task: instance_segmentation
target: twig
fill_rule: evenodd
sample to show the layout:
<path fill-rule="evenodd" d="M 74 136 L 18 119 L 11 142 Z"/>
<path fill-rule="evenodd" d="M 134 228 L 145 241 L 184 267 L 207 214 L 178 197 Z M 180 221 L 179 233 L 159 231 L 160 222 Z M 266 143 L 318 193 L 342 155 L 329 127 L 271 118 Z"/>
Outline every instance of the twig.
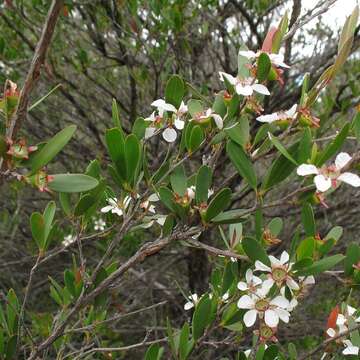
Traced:
<path fill-rule="evenodd" d="M 45 60 L 46 54 L 51 42 L 57 21 L 64 2 L 63 0 L 53 0 L 47 15 L 40 39 L 36 47 L 34 55 L 22 89 L 19 98 L 16 110 L 10 121 L 9 125 L 6 132 L 6 136 L 11 139 L 16 136 L 16 134 L 26 116 L 29 99 L 31 92 L 40 76 L 40 69 Z"/>
<path fill-rule="evenodd" d="M 316 353 L 325 347 L 326 347 L 326 345 L 335 341 L 351 333 L 352 332 L 357 330 L 360 329 L 360 324 L 357 325 L 348 329 L 348 330 L 338 334 L 339 335 L 330 338 L 324 341 L 314 349 L 304 355 L 297 360 L 304 360 L 309 358 Z"/>

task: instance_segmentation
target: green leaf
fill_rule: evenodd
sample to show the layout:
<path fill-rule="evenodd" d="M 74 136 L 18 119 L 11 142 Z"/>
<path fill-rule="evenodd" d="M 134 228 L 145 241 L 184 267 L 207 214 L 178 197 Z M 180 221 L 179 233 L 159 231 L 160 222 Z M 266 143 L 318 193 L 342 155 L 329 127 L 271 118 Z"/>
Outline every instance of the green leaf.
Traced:
<path fill-rule="evenodd" d="M 213 224 L 214 223 L 223 224 L 230 224 L 237 223 L 243 221 L 244 221 L 248 218 L 249 214 L 248 210 L 246 209 L 234 209 L 232 210 L 227 211 L 221 213 L 212 219 Z"/>
<path fill-rule="evenodd" d="M 168 81 L 165 90 L 165 101 L 173 105 L 178 109 L 180 106 L 182 100 L 185 93 L 185 86 L 183 80 L 177 75 L 173 75 Z"/>
<path fill-rule="evenodd" d="M 48 183 L 48 187 L 52 190 L 57 192 L 70 193 L 75 193 L 87 191 L 92 189 L 96 187 L 100 183 L 96 179 L 86 175 L 82 174 L 59 174 L 55 175 L 52 175 L 53 179 Z"/>
<path fill-rule="evenodd" d="M 242 244 L 244 251 L 249 258 L 254 262 L 257 260 L 261 261 L 262 263 L 266 265 L 271 266 L 271 264 L 265 250 L 257 240 L 251 237 L 246 237 L 242 240 Z"/>
<path fill-rule="evenodd" d="M 310 160 L 311 156 L 312 142 L 312 138 L 311 131 L 309 127 L 306 127 L 304 130 L 303 135 L 300 141 L 299 145 L 299 149 L 297 157 L 297 161 L 299 164 L 306 163 L 309 158 Z"/>
<path fill-rule="evenodd" d="M 356 137 L 358 143 L 360 143 L 360 112 L 358 112 L 354 118 L 352 122 L 352 129 Z"/>
<path fill-rule="evenodd" d="M 242 147 L 245 148 L 249 141 L 250 132 L 249 126 L 249 122 L 247 117 L 242 117 L 238 123 L 237 123 L 233 126 L 224 129 L 226 133 L 230 138 L 232 140 L 238 144 Z"/>
<path fill-rule="evenodd" d="M 272 164 L 266 175 L 262 185 L 262 190 L 265 191 L 285 180 L 292 172 L 296 167 L 296 165 L 285 157 L 282 153 Z M 297 154 L 298 148 L 298 143 L 294 143 L 288 150 L 289 154 L 293 157 Z"/>
<path fill-rule="evenodd" d="M 343 233 L 343 228 L 340 226 L 334 226 L 325 237 L 324 240 L 334 239 L 337 242 L 341 237 Z"/>
<path fill-rule="evenodd" d="M 170 180 L 173 191 L 182 197 L 183 196 L 185 195 L 187 188 L 187 179 L 185 173 L 185 171 L 183 165 L 180 165 L 175 168 L 170 177 Z"/>
<path fill-rule="evenodd" d="M 256 75 L 259 82 L 261 82 L 265 81 L 268 77 L 271 67 L 271 62 L 269 56 L 264 52 L 262 52 L 258 58 L 257 61 L 257 70 Z"/>
<path fill-rule="evenodd" d="M 226 150 L 229 157 L 235 167 L 241 176 L 246 179 L 249 184 L 252 188 L 256 190 L 257 186 L 257 179 L 255 171 L 251 162 L 241 146 L 230 140 L 227 144 Z"/>
<path fill-rule="evenodd" d="M 192 323 L 192 327 L 193 337 L 196 342 L 204 333 L 206 327 L 209 325 L 211 313 L 211 301 L 208 296 L 209 295 L 204 295 L 200 300 L 195 309 L 193 316 Z"/>
<path fill-rule="evenodd" d="M 86 211 L 87 210 L 94 204 L 95 200 L 93 196 L 89 194 L 86 194 L 80 198 L 75 208 L 74 213 L 75 216 L 79 216 L 83 215 Z"/>
<path fill-rule="evenodd" d="M 319 157 L 316 162 L 316 166 L 319 167 L 323 165 L 327 160 L 334 156 L 341 147 L 345 141 L 350 129 L 350 123 L 347 123 L 342 129 L 331 143 L 320 153 Z"/>
<path fill-rule="evenodd" d="M 10 333 L 11 334 L 16 334 L 18 326 L 19 301 L 14 290 L 12 289 L 11 289 L 8 291 L 7 298 L 6 312 L 7 316 L 7 322 Z"/>
<path fill-rule="evenodd" d="M 30 164 L 31 170 L 31 174 L 35 173 L 50 162 L 63 148 L 70 140 L 76 130 L 76 125 L 72 125 L 67 127 L 59 132 L 52 138 L 48 141 L 46 145 L 42 147 L 42 149 L 31 158 Z"/>
<path fill-rule="evenodd" d="M 275 236 L 275 237 L 279 235 L 283 227 L 283 222 L 281 218 L 277 217 L 269 221 L 268 228 L 273 236 Z"/>
<path fill-rule="evenodd" d="M 196 204 L 199 205 L 202 203 L 207 203 L 208 197 L 208 191 L 211 185 L 212 181 L 212 172 L 211 168 L 205 165 L 204 165 L 202 166 L 201 166 L 197 174 L 196 179 L 196 189 L 195 196 Z"/>
<path fill-rule="evenodd" d="M 277 359 L 278 351 L 279 351 L 277 346 L 275 345 L 269 345 L 265 351 L 264 355 L 263 360 L 272 360 Z"/>
<path fill-rule="evenodd" d="M 299 276 L 317 275 L 332 268 L 340 262 L 344 260 L 345 256 L 341 254 L 338 254 L 333 256 L 325 258 L 315 262 L 309 267 L 303 270 L 297 272 L 296 275 Z"/>
<path fill-rule="evenodd" d="M 293 343 L 289 343 L 288 347 L 289 357 L 290 355 L 290 360 L 296 360 L 297 358 L 297 352 L 296 347 Z"/>
<path fill-rule="evenodd" d="M 189 147 L 189 151 L 192 152 L 196 151 L 200 146 L 204 139 L 204 133 L 202 129 L 199 125 L 197 125 L 192 128 L 190 138 Z"/>
<path fill-rule="evenodd" d="M 222 211 L 228 207 L 231 201 L 231 193 L 232 195 L 231 189 L 227 188 L 224 188 L 215 195 L 209 204 L 204 217 L 205 221 L 209 222 L 212 219 L 222 212 Z"/>
<path fill-rule="evenodd" d="M 99 161 L 96 159 L 90 162 L 86 169 L 85 174 L 86 175 L 99 179 L 100 178 L 101 168 Z"/>
<path fill-rule="evenodd" d="M 311 204 L 307 203 L 305 203 L 302 208 L 301 217 L 305 232 L 307 236 L 315 236 L 316 232 L 316 227 L 314 215 L 313 210 Z"/>
<path fill-rule="evenodd" d="M 360 246 L 357 244 L 353 243 L 348 246 L 346 253 L 346 257 L 344 262 L 345 274 L 346 276 L 350 276 L 354 271 L 353 265 L 358 263 L 360 260 Z"/>
<path fill-rule="evenodd" d="M 286 11 L 279 24 L 275 33 L 273 37 L 272 44 L 272 53 L 278 53 L 279 50 L 281 45 L 282 40 L 286 32 L 287 32 L 289 20 L 288 17 L 288 12 Z"/>
<path fill-rule="evenodd" d="M 306 258 L 312 258 L 314 253 L 315 247 L 315 240 L 313 237 L 309 237 L 303 240 L 302 240 L 297 248 L 296 252 L 297 256 L 297 260 L 300 261 Z"/>
<path fill-rule="evenodd" d="M 139 141 L 133 133 L 127 136 L 125 143 L 125 151 L 126 169 L 127 179 L 129 183 L 133 184 L 136 182 L 139 169 L 139 166 L 141 162 L 141 150 Z"/>
<path fill-rule="evenodd" d="M 191 116 L 194 117 L 199 113 L 203 112 L 204 110 L 202 103 L 198 100 L 193 99 L 189 100 L 187 104 L 188 108 L 188 110 Z"/>
<path fill-rule="evenodd" d="M 115 98 L 114 100 L 113 98 L 112 103 L 112 118 L 114 126 L 116 127 L 122 132 L 121 124 L 120 119 L 117 103 Z"/>
<path fill-rule="evenodd" d="M 167 208 L 173 212 L 175 212 L 174 205 L 174 196 L 171 190 L 170 190 L 166 187 L 161 187 L 159 190 L 159 197 L 161 201 Z"/>
<path fill-rule="evenodd" d="M 125 157 L 125 141 L 123 133 L 119 128 L 114 128 L 106 131 L 105 135 L 105 139 L 107 146 L 108 152 L 112 161 L 114 164 L 120 178 L 124 180 L 127 178 L 127 173 Z"/>
<path fill-rule="evenodd" d="M 164 351 L 163 347 L 160 347 L 160 345 L 155 343 L 150 346 L 146 352 L 144 359 L 145 360 L 159 360 L 162 358 L 163 352 Z"/>
<path fill-rule="evenodd" d="M 135 121 L 132 128 L 132 132 L 140 141 L 145 135 L 145 131 L 147 126 L 147 122 L 141 117 L 140 117 L 135 120 Z"/>
<path fill-rule="evenodd" d="M 69 193 L 59 193 L 59 201 L 62 208 L 64 212 L 67 216 L 71 216 L 72 215 L 71 206 L 70 197 Z"/>
<path fill-rule="evenodd" d="M 74 275 L 70 270 L 66 269 L 64 273 L 64 281 L 66 288 L 73 297 L 76 297 L 75 279 Z"/>
<path fill-rule="evenodd" d="M 238 55 L 238 74 L 239 78 L 243 79 L 249 77 L 250 73 L 249 70 L 248 65 L 250 62 L 248 58 L 244 56 L 240 55 L 240 52 Z M 239 50 L 243 51 L 248 49 L 245 45 L 241 46 Z"/>
<path fill-rule="evenodd" d="M 280 152 L 280 153 L 294 164 L 297 166 L 298 165 L 296 161 L 290 154 L 277 138 L 269 132 L 268 135 L 269 139 L 272 143 Z"/>
<path fill-rule="evenodd" d="M 43 214 L 44 224 L 44 241 L 46 242 L 50 232 L 52 223 L 54 218 L 56 209 L 56 205 L 54 201 L 50 201 L 45 209 Z"/>
<path fill-rule="evenodd" d="M 33 212 L 30 218 L 30 222 L 32 235 L 39 249 L 44 249 L 45 241 L 45 222 L 43 216 L 38 212 Z"/>
<path fill-rule="evenodd" d="M 189 344 L 190 328 L 188 323 L 186 322 L 183 326 L 183 327 L 180 334 L 179 346 L 179 350 L 180 360 L 186 360 L 189 353 Z"/>
<path fill-rule="evenodd" d="M 12 335 L 7 342 L 6 347 L 6 354 L 5 358 L 8 360 L 15 359 L 17 344 L 17 335 Z"/>

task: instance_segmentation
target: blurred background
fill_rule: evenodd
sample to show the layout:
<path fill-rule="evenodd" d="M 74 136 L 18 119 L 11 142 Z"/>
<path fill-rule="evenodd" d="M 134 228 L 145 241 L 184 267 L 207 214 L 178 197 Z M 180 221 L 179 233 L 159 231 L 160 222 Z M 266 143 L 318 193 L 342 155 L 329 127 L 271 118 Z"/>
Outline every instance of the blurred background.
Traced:
<path fill-rule="evenodd" d="M 287 9 L 291 26 L 300 27 L 280 48 L 291 68 L 283 74 L 284 84 L 271 83 L 271 97 L 266 97 L 264 104 L 265 113 L 288 109 L 299 101 L 303 73 L 310 72 L 312 84 L 333 60 L 337 51 L 337 42 L 342 25 L 357 3 L 352 0 L 326 1 L 296 0 L 202 0 L 198 1 L 172 0 L 69 0 L 64 7 L 38 86 L 32 95 L 33 103 L 60 83 L 59 88 L 30 113 L 22 130 L 31 145 L 43 141 L 71 123 L 78 127 L 75 137 L 50 166 L 50 171 L 82 172 L 91 159 L 100 159 L 106 165 L 107 157 L 104 141 L 104 131 L 111 126 L 111 102 L 116 98 L 124 131 L 129 131 L 137 117 L 151 115 L 151 101 L 163 97 L 164 86 L 170 74 L 178 74 L 193 87 L 187 91 L 211 98 L 223 88 L 219 80 L 218 70 L 236 75 L 238 48 L 245 44 L 251 51 L 259 49 L 270 26 L 276 26 Z M 141 341 L 151 327 L 150 338 L 164 337 L 167 316 L 174 326 L 180 326 L 190 314 L 183 311 L 184 297 L 179 289 L 186 293 L 206 291 L 213 262 L 218 261 L 202 251 L 178 246 L 174 246 L 134 269 L 115 287 L 109 300 L 112 313 L 126 313 L 166 301 L 166 303 L 118 321 L 104 331 L 100 329 L 93 341 L 112 346 L 121 346 Z M 0 188 L 0 291 L 13 287 L 19 294 L 23 294 L 34 253 L 28 219 L 30 213 L 43 208 L 52 195 L 35 191 L 16 183 L 7 183 Z M 21 86 L 30 64 L 50 2 L 46 0 L 4 0 L 0 7 L 0 84 L 10 79 Z M 291 323 L 280 327 L 279 342 L 295 340 L 304 349 L 313 347 L 322 335 L 329 311 L 342 297 L 339 280 L 332 276 L 323 276 L 295 313 Z M 322 94 L 315 106 L 314 114 L 327 123 L 323 136 L 333 135 L 339 124 L 351 121 L 359 106 L 360 34 L 357 26 L 351 57 L 341 72 Z M 328 200 L 329 210 L 318 206 L 319 232 L 322 236 L 334 225 L 344 226 L 345 232 L 336 250 L 341 252 L 349 242 L 359 242 L 359 191 L 344 186 Z M 49 276 L 61 281 L 63 268 L 70 266 L 77 248 L 71 248 L 40 269 L 36 276 L 31 301 L 33 320 L 45 334 L 55 305 L 49 297 Z M 289 206 L 265 212 L 266 223 L 278 216 L 284 219 L 285 227 L 279 237 L 283 242 L 273 247 L 272 252 L 277 255 L 288 246 L 299 221 L 299 210 Z M 126 237 L 112 255 L 118 259 L 126 258 L 137 250 L 140 244 L 154 236 L 150 230 Z M 96 263 L 103 253 L 106 244 L 97 239 L 86 246 L 88 266 Z M 195 357 L 217 359 L 232 354 L 234 347 L 220 344 Z M 152 166 L 157 167 L 169 146 L 158 138 L 151 142 Z M 71 229 L 71 224 L 59 215 L 58 246 Z M 219 232 L 202 234 L 201 241 L 224 247 Z M 216 179 L 217 186 L 231 173 L 229 164 L 219 161 L 221 177 Z M 233 201 L 233 208 L 249 207 L 250 198 L 242 196 Z M 140 348 L 125 354 L 124 359 L 141 359 L 144 349 Z M 266 158 L 256 167 L 260 175 L 264 172 L 270 161 Z M 79 348 L 86 340 L 80 335 L 69 347 Z M 251 340 L 250 333 L 239 339 L 239 348 Z M 346 150 L 352 153 L 357 143 L 350 139 Z M 254 117 L 250 122 L 250 135 L 255 132 L 257 125 Z M 283 185 L 284 194 L 292 190 L 291 180 Z M 226 334 L 220 332 L 214 335 L 214 341 L 225 338 Z M 235 177 L 231 186 L 234 190 L 241 182 Z"/>

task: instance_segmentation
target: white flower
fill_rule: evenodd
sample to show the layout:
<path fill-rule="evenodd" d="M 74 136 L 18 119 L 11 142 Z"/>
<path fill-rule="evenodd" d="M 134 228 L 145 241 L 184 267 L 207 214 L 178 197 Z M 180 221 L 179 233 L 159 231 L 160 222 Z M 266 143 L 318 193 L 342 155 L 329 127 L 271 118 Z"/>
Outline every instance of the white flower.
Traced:
<path fill-rule="evenodd" d="M 223 302 L 227 302 L 229 298 L 230 295 L 228 291 L 224 293 L 221 299 L 222 299 Z"/>
<path fill-rule="evenodd" d="M 264 318 L 265 324 L 272 328 L 277 327 L 280 318 L 284 322 L 288 323 L 290 314 L 286 309 L 289 307 L 289 301 L 284 297 L 280 295 L 271 300 L 267 298 L 265 292 L 257 292 L 249 296 L 250 295 L 243 295 L 239 300 L 237 304 L 238 308 L 243 309 L 248 309 L 244 316 L 243 320 L 246 326 L 251 327 L 256 321 L 258 314 L 260 318 Z"/>
<path fill-rule="evenodd" d="M 337 156 L 334 164 L 327 167 L 318 168 L 314 165 L 310 164 L 304 164 L 300 165 L 297 169 L 297 173 L 299 176 L 316 175 L 314 178 L 314 182 L 316 187 L 319 192 L 325 192 L 332 187 L 336 187 L 338 182 L 344 182 L 351 185 L 355 187 L 360 187 L 360 177 L 357 175 L 349 172 L 345 172 L 341 173 L 341 171 L 352 159 L 350 155 L 344 152 L 340 152 Z"/>
<path fill-rule="evenodd" d="M 349 340 L 344 340 L 343 342 L 345 346 L 345 348 L 342 353 L 345 355 L 358 355 L 359 353 L 359 347 L 352 344 L 353 343 Z"/>
<path fill-rule="evenodd" d="M 163 99 L 159 99 L 154 101 L 151 104 L 151 106 L 156 107 L 160 116 L 162 117 L 165 111 L 177 113 L 177 110 L 174 105 L 167 103 Z"/>
<path fill-rule="evenodd" d="M 119 203 L 117 198 L 111 198 L 107 199 L 107 201 L 109 205 L 102 208 L 100 212 L 105 213 L 110 212 L 119 216 L 122 216 L 124 212 L 130 204 L 131 198 L 130 196 L 126 196 L 123 202 Z"/>
<path fill-rule="evenodd" d="M 219 72 L 221 82 L 222 81 L 224 81 L 224 78 L 232 85 L 235 87 L 235 90 L 237 94 L 245 96 L 250 96 L 252 95 L 254 91 L 261 94 L 266 95 L 270 95 L 270 93 L 266 86 L 253 82 L 255 81 L 251 78 L 241 79 L 237 77 L 233 77 L 233 76 L 227 73 L 223 72 Z"/>
<path fill-rule="evenodd" d="M 147 211 L 154 214 L 156 213 L 155 206 L 150 202 L 155 202 L 159 201 L 159 198 L 157 194 L 151 194 L 148 199 L 144 201 L 140 204 L 140 207 L 146 211 Z"/>
<path fill-rule="evenodd" d="M 270 273 L 268 279 L 264 281 L 263 286 L 270 289 L 275 283 L 280 287 L 285 283 L 291 290 L 299 290 L 299 286 L 293 279 L 290 274 L 292 263 L 289 262 L 289 255 L 285 250 L 281 255 L 280 260 L 276 259 L 274 256 L 270 255 L 269 258 L 271 263 L 271 267 L 264 264 L 258 260 L 255 263 L 255 271 L 261 271 Z"/>
<path fill-rule="evenodd" d="M 254 275 L 253 274 L 252 270 L 249 268 L 246 272 L 245 276 L 246 282 L 240 281 L 237 285 L 238 289 L 242 291 L 245 291 L 256 292 L 258 289 L 262 284 L 262 280 L 258 277 Z"/>
<path fill-rule="evenodd" d="M 105 229 L 106 223 L 103 219 L 100 218 L 94 221 L 94 230 L 97 231 L 103 231 Z"/>
<path fill-rule="evenodd" d="M 282 54 L 270 53 L 265 52 L 269 57 L 272 64 L 276 66 L 277 67 L 290 68 L 290 66 L 284 63 L 284 57 Z M 248 51 L 239 51 L 239 55 L 245 57 L 249 59 L 253 59 L 259 57 L 263 51 L 257 51 L 256 53 L 252 51 L 246 50 Z"/>
<path fill-rule="evenodd" d="M 197 121 L 201 122 L 211 118 L 213 119 L 217 127 L 221 130 L 223 127 L 223 121 L 222 117 L 218 114 L 217 114 L 210 108 L 209 108 L 205 111 L 195 115 L 194 119 Z"/>
<path fill-rule="evenodd" d="M 152 123 L 151 125 L 146 128 L 145 133 L 145 138 L 149 138 L 154 135 L 155 132 L 159 127 L 162 123 L 164 114 L 165 111 L 174 113 L 175 117 L 174 124 L 170 123 L 165 125 L 165 128 L 163 129 L 162 136 L 167 142 L 171 143 L 175 141 L 177 137 L 177 133 L 173 126 L 173 124 L 176 129 L 181 130 L 184 128 L 185 122 L 181 118 L 187 111 L 187 106 L 182 102 L 178 110 L 174 105 L 167 103 L 163 99 L 159 99 L 154 101 L 151 105 L 157 108 L 158 115 L 156 116 L 155 112 L 151 113 L 150 117 L 143 119 Z"/>
<path fill-rule="evenodd" d="M 267 123 L 271 123 L 280 120 L 295 119 L 297 115 L 297 104 L 294 104 L 289 110 L 285 111 L 281 111 L 270 114 L 264 115 L 262 115 L 256 118 L 259 122 Z"/>
<path fill-rule="evenodd" d="M 195 198 L 196 188 L 197 187 L 193 185 L 188 188 L 187 189 L 187 193 L 186 193 L 189 199 L 192 200 Z M 208 198 L 212 196 L 214 194 L 214 190 L 212 189 L 208 189 Z"/>
<path fill-rule="evenodd" d="M 194 294 L 191 294 L 188 299 L 188 303 L 187 301 L 184 305 L 184 310 L 189 310 L 195 306 L 199 300 L 198 296 L 195 292 Z"/>
<path fill-rule="evenodd" d="M 76 241 L 76 236 L 75 236 L 71 234 L 70 234 L 66 236 L 65 235 L 63 242 L 62 240 L 62 245 L 65 247 L 67 247 Z"/>

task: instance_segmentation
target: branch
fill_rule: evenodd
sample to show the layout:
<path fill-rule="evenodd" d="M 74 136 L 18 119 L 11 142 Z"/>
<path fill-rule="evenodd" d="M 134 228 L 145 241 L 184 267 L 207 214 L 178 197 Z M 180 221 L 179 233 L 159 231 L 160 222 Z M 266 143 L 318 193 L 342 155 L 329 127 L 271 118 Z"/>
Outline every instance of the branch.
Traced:
<path fill-rule="evenodd" d="M 7 129 L 6 136 L 11 139 L 16 136 L 16 134 L 22 123 L 26 117 L 30 94 L 38 80 L 40 76 L 40 71 L 41 67 L 44 62 L 48 48 L 49 48 L 54 31 L 56 23 L 63 5 L 64 0 L 53 0 L 46 18 L 40 39 L 36 47 L 34 55 L 22 89 L 20 93 L 19 99 L 16 110 L 10 121 L 10 123 Z"/>
<path fill-rule="evenodd" d="M 338 334 L 337 336 L 333 337 L 330 338 L 324 341 L 314 349 L 311 351 L 307 353 L 298 359 L 299 360 L 304 360 L 309 358 L 316 353 L 325 347 L 326 347 L 326 345 L 335 341 L 351 333 L 352 332 L 357 330 L 360 329 L 360 324 L 357 325 L 349 329 L 348 330 Z"/>

